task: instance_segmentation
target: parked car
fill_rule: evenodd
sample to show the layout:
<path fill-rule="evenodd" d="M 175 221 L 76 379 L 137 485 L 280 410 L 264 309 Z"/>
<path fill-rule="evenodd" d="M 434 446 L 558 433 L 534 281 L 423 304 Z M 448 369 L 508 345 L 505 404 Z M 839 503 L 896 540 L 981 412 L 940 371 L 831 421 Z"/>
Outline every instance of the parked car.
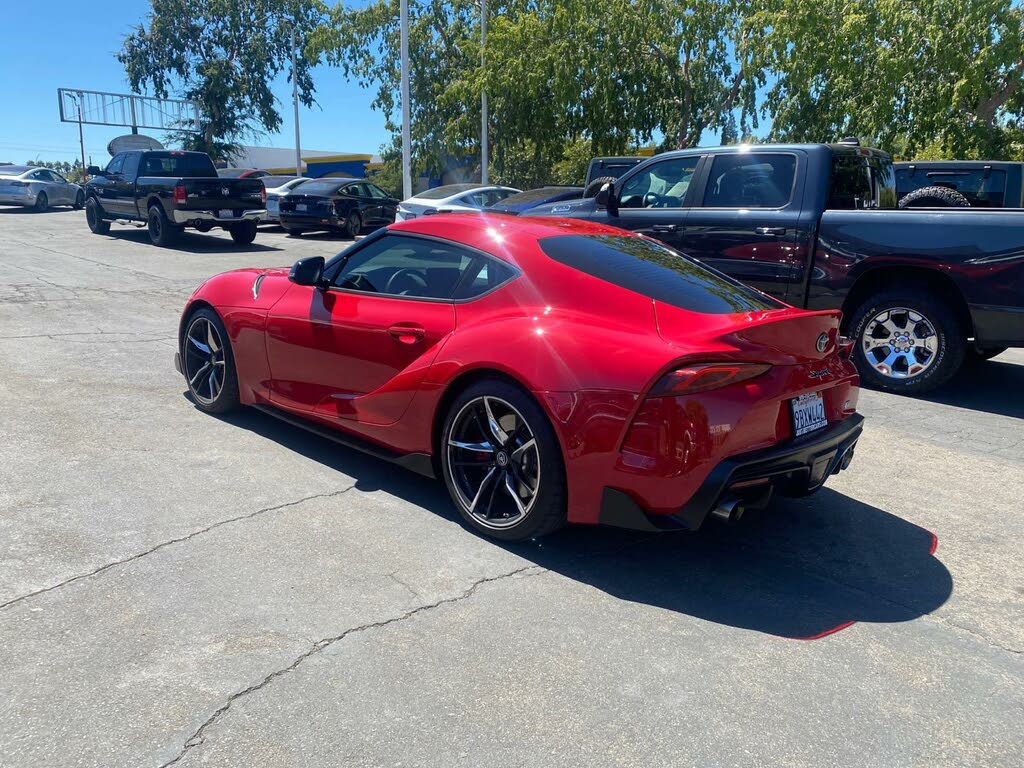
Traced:
<path fill-rule="evenodd" d="M 266 190 L 266 216 L 261 219 L 261 223 L 279 223 L 279 199 L 311 179 L 305 177 L 283 176 L 275 176 L 271 175 L 260 178 Z"/>
<path fill-rule="evenodd" d="M 364 228 L 393 223 L 399 201 L 373 183 L 364 180 L 329 178 L 309 180 L 296 190 L 279 200 L 279 219 L 283 228 L 291 234 L 299 235 L 303 232 L 316 230 L 339 231 L 351 238 L 355 238 Z"/>
<path fill-rule="evenodd" d="M 589 162 L 586 178 L 584 184 L 584 197 L 594 197 L 604 184 L 620 177 L 626 172 L 646 159 L 640 156 L 627 156 L 625 157 L 602 157 L 594 158 Z"/>
<path fill-rule="evenodd" d="M 29 207 L 38 212 L 43 212 L 54 205 L 69 205 L 77 209 L 83 208 L 84 202 L 84 193 L 82 187 L 69 181 L 58 172 L 44 168 L 30 166 L 9 165 L 0 167 L 0 204 Z"/>
<path fill-rule="evenodd" d="M 652 157 L 609 185 L 594 199 L 540 206 L 521 214 L 582 217 L 650 235 L 795 307 L 843 310 L 843 331 L 856 339 L 854 359 L 864 381 L 876 387 L 902 393 L 924 393 L 944 383 L 959 369 L 967 354 L 988 358 L 1011 346 L 1024 346 L 1024 218 L 1024 213 L 967 208 L 950 210 L 896 209 L 895 175 L 890 157 L 882 152 L 847 143 L 828 145 L 739 145 L 681 150 Z"/>
<path fill-rule="evenodd" d="M 538 205 L 566 200 L 582 198 L 583 188 L 572 186 L 545 186 L 511 195 L 487 207 L 489 211 L 515 215 Z"/>
<path fill-rule="evenodd" d="M 244 245 L 254 241 L 259 220 L 264 216 L 265 188 L 259 178 L 219 178 L 209 156 L 201 152 L 131 150 L 116 154 L 103 170 L 91 165 L 87 171 L 92 177 L 86 186 L 86 217 L 90 230 L 97 234 L 109 234 L 111 222 L 146 222 L 151 241 L 158 246 L 172 246 L 187 226 L 206 233 L 216 226 L 227 230 L 235 243 Z"/>
<path fill-rule="evenodd" d="M 858 378 L 839 333 L 838 311 L 807 312 L 786 306 L 652 240 L 590 222 L 484 215 L 429 216 L 382 229 L 329 260 L 306 256 L 289 268 L 236 270 L 209 279 L 190 296 L 182 315 L 175 363 L 199 409 L 219 415 L 245 404 L 444 482 L 460 515 L 475 531 L 510 542 L 551 533 L 567 522 L 605 524 L 645 530 L 697 529 L 709 515 L 730 521 L 767 502 L 770 494 L 807 495 L 849 465 L 863 424 L 857 412 Z"/>
<path fill-rule="evenodd" d="M 442 212 L 479 211 L 522 191 L 514 188 L 468 183 L 441 186 L 426 190 L 400 203 L 398 208 L 396 220 L 401 221 Z"/>
<path fill-rule="evenodd" d="M 967 207 L 994 208 L 1024 208 L 1024 186 L 1022 182 L 1023 162 L 966 161 L 920 161 L 895 163 L 896 189 L 900 207 Z"/>
<path fill-rule="evenodd" d="M 225 168 L 217 170 L 217 175 L 222 178 L 263 178 L 272 175 L 268 170 L 257 169 Z"/>

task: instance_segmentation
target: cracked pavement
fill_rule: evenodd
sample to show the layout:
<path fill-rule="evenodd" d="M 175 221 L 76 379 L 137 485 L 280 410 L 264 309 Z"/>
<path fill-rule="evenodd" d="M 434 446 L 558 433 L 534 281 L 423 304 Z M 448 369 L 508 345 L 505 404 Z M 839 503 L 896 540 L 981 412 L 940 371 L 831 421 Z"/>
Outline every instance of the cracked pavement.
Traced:
<path fill-rule="evenodd" d="M 441 486 L 249 411 L 225 420 L 202 415 L 190 405 L 172 363 L 178 314 L 187 294 L 209 274 L 240 266 L 287 264 L 304 255 L 336 253 L 346 242 L 328 237 L 289 238 L 271 228 L 242 250 L 222 234 L 187 234 L 179 251 L 151 247 L 143 231 L 115 226 L 110 237 L 90 235 L 81 212 L 24 213 L 0 209 L 0 540 L 0 767 L 18 766 L 643 766 L 680 765 L 1020 766 L 1024 760 L 1024 565 L 1019 554 L 1024 528 L 1024 351 L 1011 351 L 958 377 L 950 388 L 923 401 L 865 391 L 861 405 L 868 423 L 852 467 L 815 497 L 782 501 L 737 528 L 709 526 L 698 535 L 651 535 L 576 527 L 536 543 L 504 547 L 473 536 L 458 524 Z"/>

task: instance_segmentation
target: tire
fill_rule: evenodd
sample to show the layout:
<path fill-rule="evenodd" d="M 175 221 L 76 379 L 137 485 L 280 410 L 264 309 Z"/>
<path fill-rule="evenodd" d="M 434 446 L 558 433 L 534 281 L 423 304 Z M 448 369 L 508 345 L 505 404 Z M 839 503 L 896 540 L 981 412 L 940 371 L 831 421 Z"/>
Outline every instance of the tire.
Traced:
<path fill-rule="evenodd" d="M 362 228 L 362 220 L 358 212 L 352 211 L 346 218 L 345 226 L 342 231 L 345 237 L 355 240 Z"/>
<path fill-rule="evenodd" d="M 37 196 L 33 206 L 34 213 L 43 213 L 47 211 L 49 206 L 47 195 L 43 192 L 40 192 Z"/>
<path fill-rule="evenodd" d="M 952 308 L 940 297 L 922 290 L 909 289 L 901 291 L 889 290 L 880 291 L 869 297 L 852 314 L 849 326 L 851 337 L 855 340 L 853 358 L 863 383 L 873 388 L 909 395 L 923 394 L 944 384 L 960 369 L 966 354 L 966 334 Z M 914 372 L 916 366 L 923 366 L 921 370 Z M 928 358 L 924 358 L 923 352 L 929 352 Z M 887 374 L 880 366 L 890 370 Z"/>
<path fill-rule="evenodd" d="M 546 535 L 565 525 L 567 489 L 561 450 L 553 428 L 539 404 L 518 386 L 499 379 L 484 379 L 471 385 L 457 395 L 446 414 L 440 448 L 442 473 L 451 498 L 467 526 L 476 532 L 506 542 L 524 541 Z M 488 407 L 497 425 L 497 433 L 489 427 Z M 481 447 L 472 449 L 457 446 L 461 444 Z M 498 439 L 502 433 L 509 439 L 503 442 Z"/>
<path fill-rule="evenodd" d="M 288 236 L 297 237 L 301 237 L 303 233 L 303 230 L 290 228 L 286 227 L 282 227 Z"/>
<path fill-rule="evenodd" d="M 191 398 L 199 410 L 213 414 L 224 414 L 240 408 L 237 374 L 229 338 L 222 321 L 213 310 L 203 307 L 191 313 L 184 327 L 185 331 L 180 341 L 181 364 Z M 210 344 L 211 330 L 215 345 Z M 218 368 L 222 373 L 217 376 Z M 216 351 L 213 346 L 220 347 Z"/>
<path fill-rule="evenodd" d="M 970 346 L 967 351 L 967 362 L 972 363 L 980 363 L 991 359 L 1005 352 L 1009 348 L 1004 346 L 1000 347 L 995 347 L 981 348 Z"/>
<path fill-rule="evenodd" d="M 247 245 L 252 243 L 256 239 L 258 225 L 256 221 L 247 221 L 243 223 L 232 225 L 229 230 L 232 240 L 239 245 Z"/>
<path fill-rule="evenodd" d="M 103 210 L 95 197 L 89 197 L 85 204 L 86 218 L 90 231 L 95 234 L 105 235 L 109 234 L 111 223 L 103 218 Z"/>
<path fill-rule="evenodd" d="M 930 186 L 921 188 L 913 191 L 901 198 L 898 204 L 898 208 L 943 207 L 970 207 L 970 202 L 965 196 L 956 190 L 940 186 Z"/>
<path fill-rule="evenodd" d="M 605 184 L 610 182 L 612 183 L 616 181 L 616 177 L 607 176 L 599 177 L 591 181 L 586 187 L 583 196 L 585 198 L 591 198 L 597 195 Z"/>
<path fill-rule="evenodd" d="M 82 209 L 85 203 L 84 192 L 79 190 L 76 196 L 75 202 L 73 204 L 73 209 L 78 210 Z"/>
<path fill-rule="evenodd" d="M 180 230 L 170 223 L 162 206 L 152 205 L 148 211 L 147 228 L 151 242 L 158 247 L 171 247 L 176 243 L 180 234 Z"/>

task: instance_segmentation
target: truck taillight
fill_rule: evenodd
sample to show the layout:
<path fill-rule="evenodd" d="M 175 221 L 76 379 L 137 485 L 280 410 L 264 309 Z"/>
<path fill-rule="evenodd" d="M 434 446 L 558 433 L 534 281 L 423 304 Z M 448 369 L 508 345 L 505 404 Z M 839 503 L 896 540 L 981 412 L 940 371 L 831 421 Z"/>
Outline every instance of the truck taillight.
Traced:
<path fill-rule="evenodd" d="M 264 206 L 266 205 L 267 197 L 267 192 L 265 186 L 261 188 L 261 199 Z"/>
<path fill-rule="evenodd" d="M 174 204 L 176 205 L 185 206 L 187 199 L 187 193 L 185 187 L 182 185 L 175 185 L 173 192 L 173 196 Z"/>
<path fill-rule="evenodd" d="M 768 371 L 772 367 L 766 364 L 752 363 L 703 363 L 683 366 L 666 374 L 655 384 L 650 393 L 650 397 L 671 396 L 679 396 L 716 389 L 755 378 Z"/>

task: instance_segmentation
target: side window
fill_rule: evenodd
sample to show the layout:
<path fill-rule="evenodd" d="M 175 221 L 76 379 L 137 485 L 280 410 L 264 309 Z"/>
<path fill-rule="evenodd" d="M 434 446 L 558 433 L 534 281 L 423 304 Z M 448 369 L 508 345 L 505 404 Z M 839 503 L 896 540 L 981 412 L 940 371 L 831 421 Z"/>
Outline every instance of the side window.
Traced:
<path fill-rule="evenodd" d="M 827 210 L 855 210 L 878 208 L 875 190 L 875 179 L 866 158 L 856 155 L 837 155 L 833 158 L 832 175 Z"/>
<path fill-rule="evenodd" d="M 621 208 L 681 208 L 701 156 L 688 156 L 663 161 L 652 165 L 633 175 L 623 182 L 619 195 Z"/>
<path fill-rule="evenodd" d="M 476 192 L 471 194 L 465 195 L 461 198 L 453 202 L 457 204 L 460 203 L 466 205 L 484 208 L 489 204 L 487 194 L 483 192 Z"/>
<path fill-rule="evenodd" d="M 420 238 L 396 235 L 385 235 L 355 252 L 342 266 L 332 280 L 332 285 L 343 289 L 370 293 L 433 299 L 452 299 L 456 287 L 474 264 L 484 257 L 446 243 Z"/>
<path fill-rule="evenodd" d="M 340 187 L 337 191 L 337 193 L 343 196 L 348 197 L 357 197 L 358 193 L 355 185 L 351 184 Z"/>
<path fill-rule="evenodd" d="M 469 268 L 458 285 L 452 297 L 458 300 L 472 299 L 488 292 L 515 276 L 515 271 L 508 265 L 498 260 L 479 257 Z"/>
<path fill-rule="evenodd" d="M 135 179 L 138 175 L 138 170 L 141 157 L 141 153 L 137 152 L 126 153 L 122 168 L 122 174 L 129 179 Z"/>
<path fill-rule="evenodd" d="M 52 171 L 48 171 L 52 181 L 61 184 L 68 184 L 67 179 L 59 173 Z"/>
<path fill-rule="evenodd" d="M 704 195 L 703 206 L 719 208 L 778 208 L 787 205 L 791 199 L 797 158 L 793 154 L 743 153 L 739 154 L 720 154 L 714 157 Z"/>
<path fill-rule="evenodd" d="M 365 198 L 369 197 L 369 193 L 364 184 L 360 183 L 350 184 L 348 188 L 348 193 L 353 196 L 358 197 Z"/>
<path fill-rule="evenodd" d="M 47 181 L 48 179 L 42 170 L 38 170 L 29 174 L 28 177 L 29 179 L 37 181 Z"/>
<path fill-rule="evenodd" d="M 120 153 L 114 156 L 106 168 L 104 173 L 107 175 L 121 173 L 124 160 L 124 153 Z"/>
<path fill-rule="evenodd" d="M 376 199 L 385 199 L 389 196 L 382 190 L 378 187 L 367 182 L 364 186 L 365 186 L 368 191 L 370 196 Z"/>

